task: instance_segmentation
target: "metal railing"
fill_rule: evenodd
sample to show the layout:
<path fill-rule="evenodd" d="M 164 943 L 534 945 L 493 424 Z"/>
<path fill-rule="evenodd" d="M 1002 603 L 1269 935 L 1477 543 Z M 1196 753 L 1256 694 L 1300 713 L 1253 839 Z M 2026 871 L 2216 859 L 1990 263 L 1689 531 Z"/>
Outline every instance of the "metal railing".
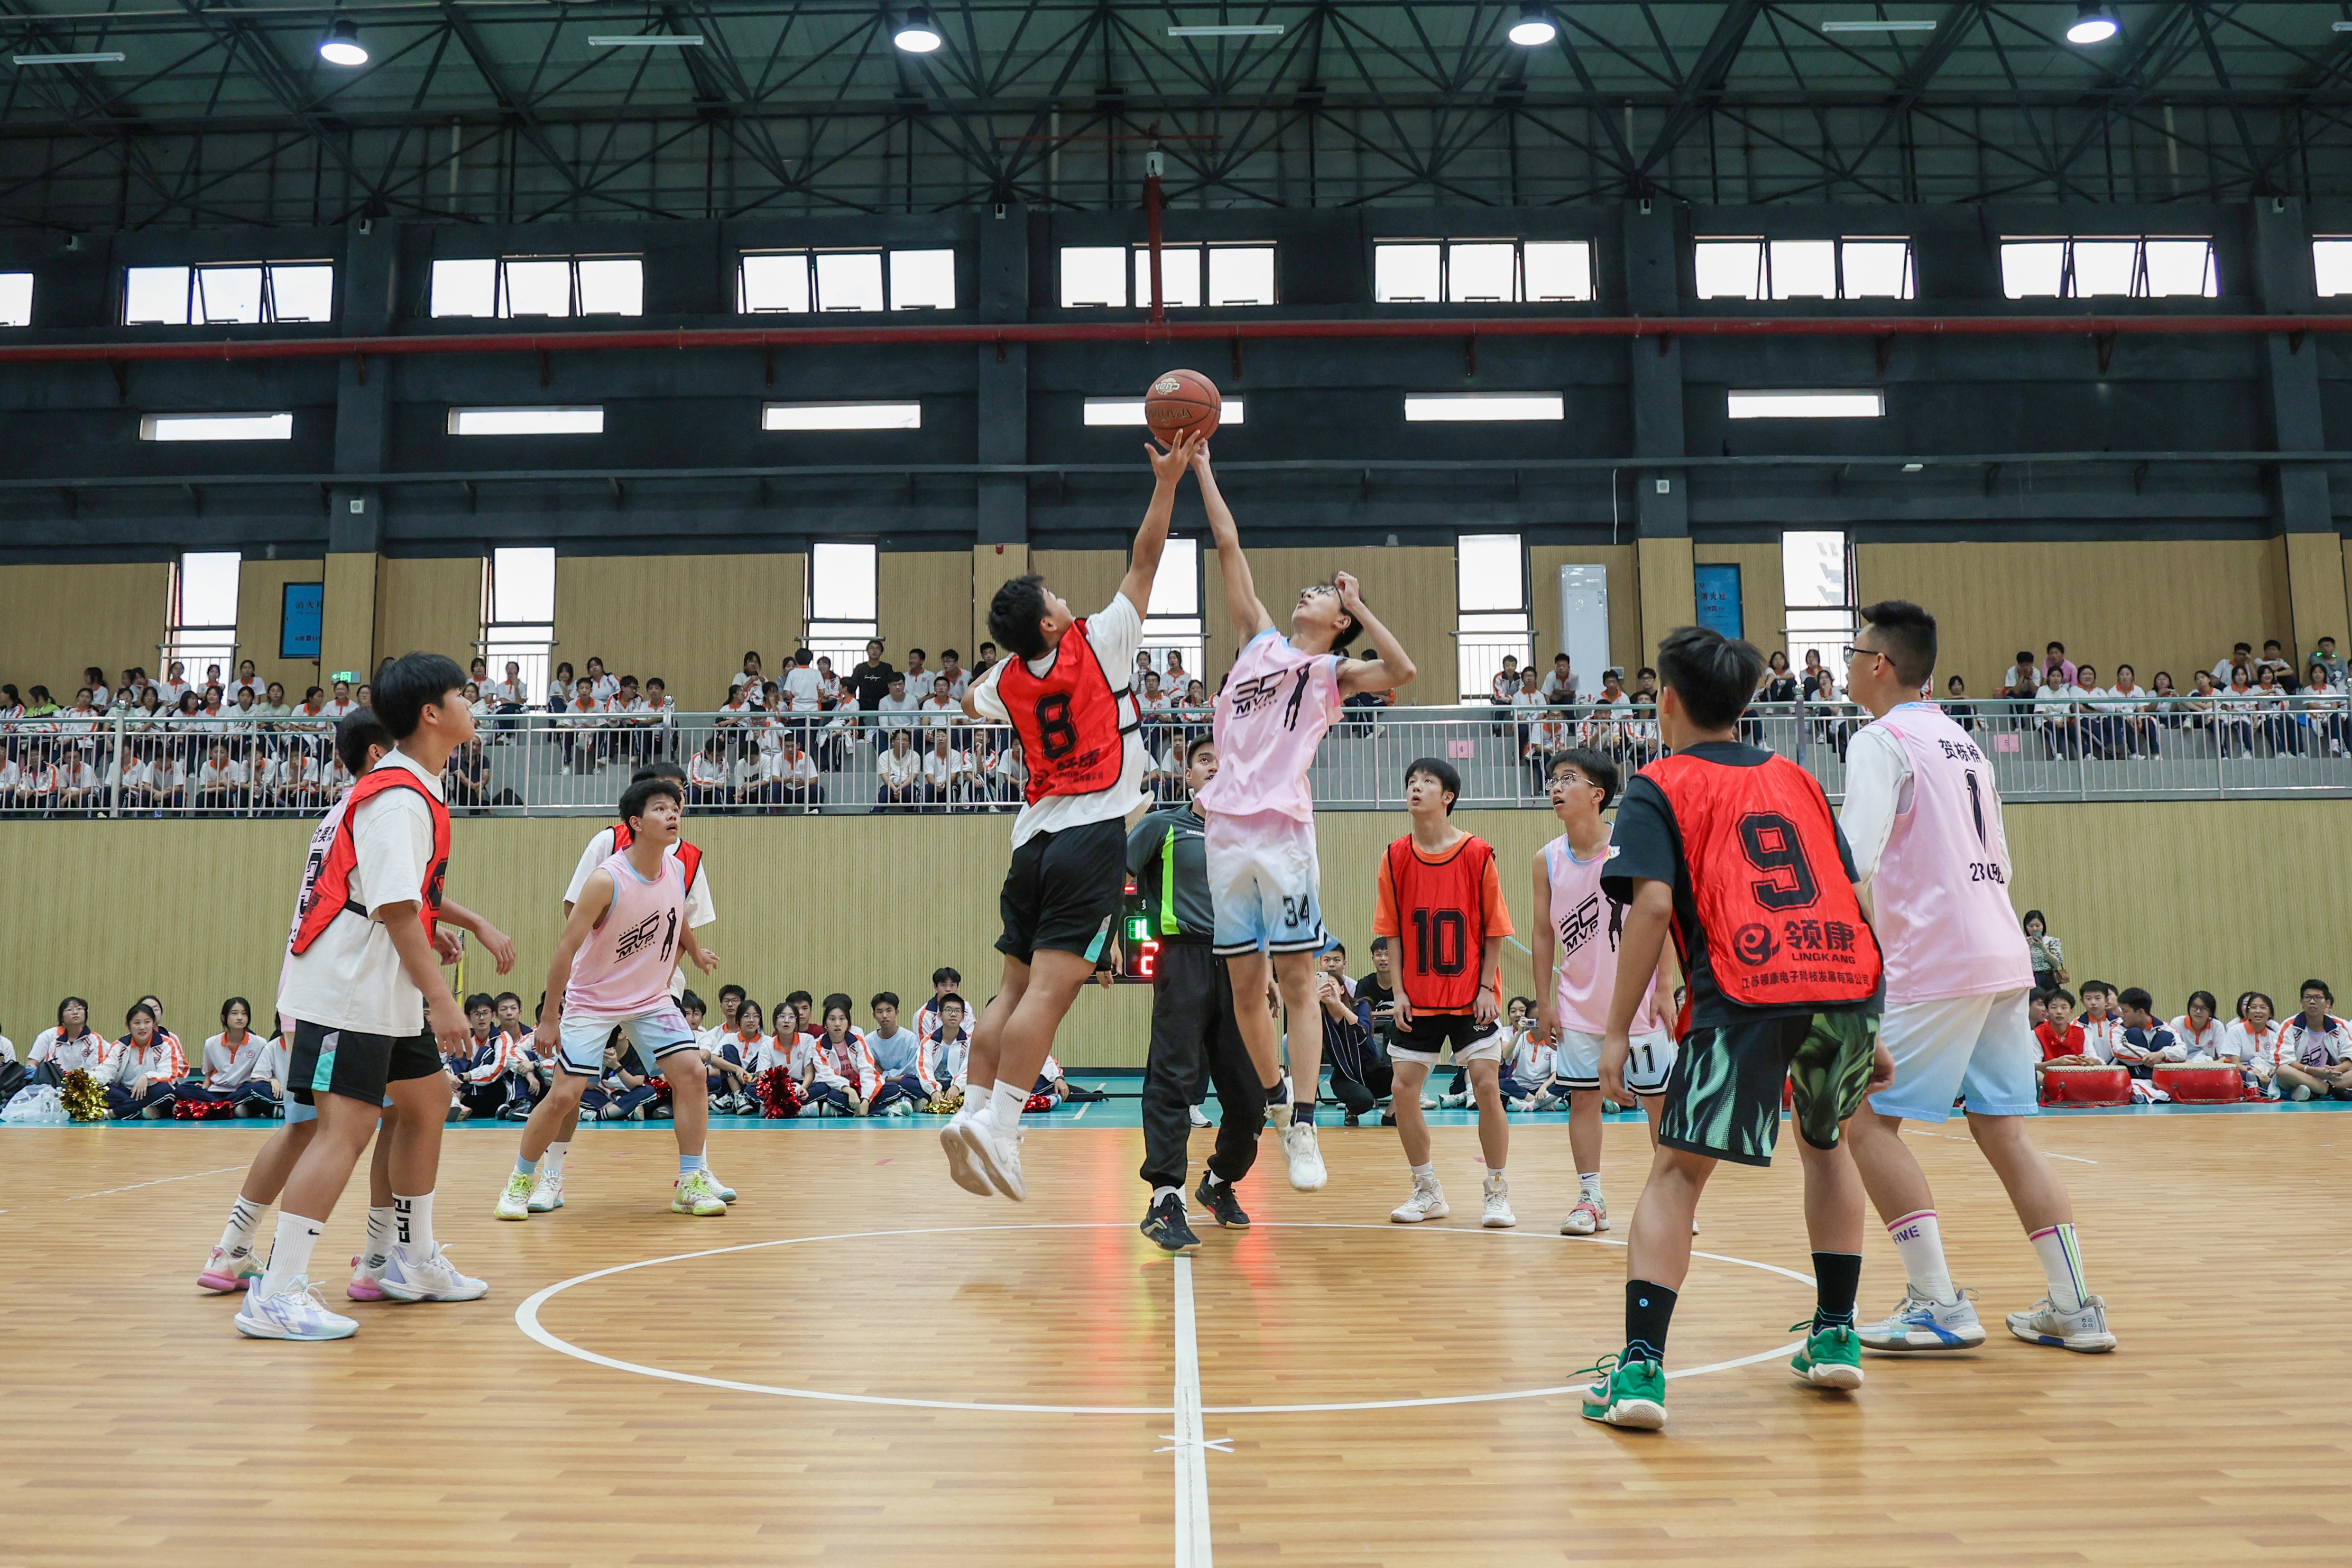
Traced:
<path fill-rule="evenodd" d="M 601 815 L 610 811 L 635 765 L 663 758 L 688 769 L 696 812 L 865 814 L 1013 811 L 1026 776 L 1011 731 L 940 710 L 887 714 L 845 710 L 816 713 L 479 713 L 477 741 L 453 756 L 445 782 L 451 808 L 467 815 Z M 1986 700 L 1945 704 L 1989 758 L 2000 795 L 2008 802 L 2352 795 L 2352 708 L 2335 696 L 2242 700 L 2183 698 L 2146 709 Z M 315 816 L 351 784 L 331 754 L 332 724 L 324 719 L 59 713 L 0 721 L 0 816 L 131 817 Z M 1628 775 L 1662 753 L 1655 715 L 1644 706 L 1582 704 L 1534 707 L 1349 707 L 1320 747 L 1310 778 L 1317 805 L 1328 809 L 1400 808 L 1406 766 L 1421 756 L 1445 758 L 1462 777 L 1464 807 L 1542 807 L 1549 758 L 1575 745 L 1609 753 Z M 1739 722 L 1742 738 L 1792 758 L 1842 796 L 1846 743 L 1868 715 L 1847 704 L 1754 704 Z M 1181 801 L 1183 746 L 1211 728 L 1208 710 L 1166 710 L 1147 714 L 1143 736 L 1156 764 L 1146 786 L 1155 800 Z"/>

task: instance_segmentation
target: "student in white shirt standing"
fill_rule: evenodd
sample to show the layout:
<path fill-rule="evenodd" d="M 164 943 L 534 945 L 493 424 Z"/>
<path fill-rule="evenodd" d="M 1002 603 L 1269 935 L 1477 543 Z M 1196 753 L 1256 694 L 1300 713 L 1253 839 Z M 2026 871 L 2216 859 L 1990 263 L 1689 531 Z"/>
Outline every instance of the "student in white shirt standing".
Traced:
<path fill-rule="evenodd" d="M 1846 1123 L 1861 1179 L 1897 1248 L 1909 1280 L 1905 1298 L 1885 1321 L 1857 1328 L 1864 1346 L 1883 1352 L 1944 1351 L 1981 1344 L 1985 1335 L 1974 1308 L 1948 1275 L 1930 1184 L 1899 1134 L 1904 1119 L 1939 1124 L 1948 1120 L 1956 1095 L 1965 1095 L 1970 1134 L 2000 1179 L 2044 1268 L 2050 1293 L 2032 1310 L 2008 1315 L 2008 1329 L 2021 1341 L 2089 1352 L 2114 1349 L 2103 1300 L 2087 1292 L 2068 1191 L 2023 1129 L 2038 1102 L 2033 1068 L 2040 1053 L 2027 1025 L 2032 966 L 2007 891 L 2011 868 L 1990 761 L 1948 716 L 1917 696 L 1935 670 L 1937 622 L 1917 605 L 1890 600 L 1862 608 L 1863 627 L 1848 649 L 1848 692 L 1874 720 L 1851 737 L 1841 827 L 1851 851 L 1857 890 L 1885 956 L 1885 1008 L 1880 1038 L 1896 1064 L 1893 1085 L 1875 1093 Z"/>
<path fill-rule="evenodd" d="M 460 700 L 464 673 L 446 657 L 415 651 L 383 664 L 373 684 L 377 715 L 396 748 L 354 786 L 342 815 L 321 826 L 328 842 L 313 850 L 278 1008 L 296 1019 L 289 1068 L 289 1096 L 317 1112 L 316 1129 L 286 1183 L 269 1264 L 237 1315 L 236 1328 L 249 1337 L 307 1341 L 348 1338 L 359 1323 L 327 1310 L 312 1292 L 309 1276 L 312 1251 L 389 1095 L 401 1114 L 389 1155 L 395 1236 L 380 1289 L 398 1300 L 479 1299 L 488 1287 L 458 1272 L 445 1258 L 432 1230 L 432 1205 L 446 1097 L 440 1047 L 455 1048 L 467 1033 L 464 1016 L 440 973 L 435 952 L 439 920 L 471 925 L 488 942 L 493 929 L 446 906 L 443 894 L 448 859 L 448 819 L 439 784 L 450 753 L 473 736 L 472 716 Z"/>

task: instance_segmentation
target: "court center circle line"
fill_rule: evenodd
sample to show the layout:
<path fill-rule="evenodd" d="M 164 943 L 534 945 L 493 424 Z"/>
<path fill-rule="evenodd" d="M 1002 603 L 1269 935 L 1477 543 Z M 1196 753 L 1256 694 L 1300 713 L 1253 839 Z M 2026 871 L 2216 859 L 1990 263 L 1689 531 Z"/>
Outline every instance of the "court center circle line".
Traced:
<path fill-rule="evenodd" d="M 876 1406 L 999 1413 L 1089 1415 L 1166 1415 L 1174 1414 L 1173 1405 L 1078 1405 L 948 1400 L 854 1394 L 760 1384 L 644 1365 L 590 1351 L 558 1336 L 540 1321 L 540 1310 L 548 1300 L 572 1287 L 642 1268 L 755 1250 L 834 1241 L 1006 1231 L 1127 1229 L 1120 1222 L 1062 1222 L 1011 1225 L 922 1227 L 779 1238 L 636 1260 L 589 1272 L 541 1289 L 517 1306 L 514 1319 L 520 1331 L 545 1348 L 589 1363 L 637 1375 L 728 1391 Z M 1236 1415 L 1345 1412 L 1505 1402 L 1550 1397 L 1581 1391 L 1587 1384 L 1580 1384 L 1470 1394 L 1360 1402 L 1206 1406 L 1202 1415 Z M 1746 1356 L 1667 1373 L 1667 1379 L 1680 1379 L 1739 1368 L 1794 1353 L 1801 1341 Z M 1782 1267 L 1725 1255 L 1694 1251 L 1694 1257 L 1759 1269 L 1811 1286 L 1813 1278 Z M 1398 1234 L 1398 1227 L 1361 1223 L 1270 1222 L 1256 1228 L 1356 1229 Z M 1620 1247 L 1627 1244 L 1612 1238 L 1550 1237 L 1539 1232 L 1503 1232 L 1503 1238 L 1536 1241 L 1593 1241 Z M 1464 1228 L 1425 1231 L 1429 1235 L 1494 1236 L 1494 1232 Z"/>

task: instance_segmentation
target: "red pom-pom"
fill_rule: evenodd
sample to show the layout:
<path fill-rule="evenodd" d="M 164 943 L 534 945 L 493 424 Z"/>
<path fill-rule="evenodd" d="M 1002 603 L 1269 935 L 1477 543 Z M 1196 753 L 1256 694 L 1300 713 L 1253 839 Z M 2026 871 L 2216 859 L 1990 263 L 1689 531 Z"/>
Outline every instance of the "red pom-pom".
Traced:
<path fill-rule="evenodd" d="M 759 1076 L 754 1084 L 754 1091 L 767 1119 L 797 1118 L 805 1102 L 801 1088 L 785 1068 L 772 1068 Z"/>
<path fill-rule="evenodd" d="M 1031 1094 L 1024 1106 L 1024 1112 L 1029 1113 L 1050 1111 L 1055 1108 L 1056 1101 L 1050 1094 L 1040 1092 Z"/>

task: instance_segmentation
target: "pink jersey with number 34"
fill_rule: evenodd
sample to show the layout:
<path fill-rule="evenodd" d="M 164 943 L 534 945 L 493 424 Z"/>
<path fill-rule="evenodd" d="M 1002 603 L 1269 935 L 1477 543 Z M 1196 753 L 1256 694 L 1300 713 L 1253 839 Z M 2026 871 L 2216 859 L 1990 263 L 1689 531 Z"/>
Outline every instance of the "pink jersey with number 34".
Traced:
<path fill-rule="evenodd" d="M 1278 631 L 1270 628 L 1258 634 L 1240 653 L 1214 700 L 1213 731 L 1220 770 L 1198 796 L 1202 810 L 1232 816 L 1274 812 L 1311 824 L 1314 805 L 1307 778 L 1322 737 L 1342 710 L 1337 677 L 1339 660 L 1330 654 L 1309 654 L 1294 647 Z"/>

